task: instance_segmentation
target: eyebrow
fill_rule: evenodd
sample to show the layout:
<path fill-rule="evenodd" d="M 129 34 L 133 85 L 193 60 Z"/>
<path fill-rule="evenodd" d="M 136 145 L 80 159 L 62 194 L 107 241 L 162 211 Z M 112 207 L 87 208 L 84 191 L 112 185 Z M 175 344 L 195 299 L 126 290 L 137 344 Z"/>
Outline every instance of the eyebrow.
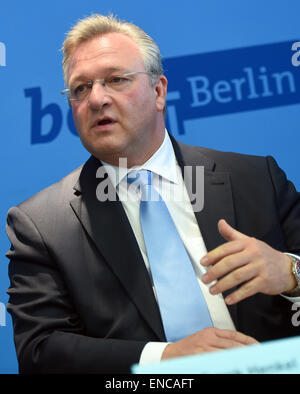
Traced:
<path fill-rule="evenodd" d="M 104 74 L 109 74 L 114 72 L 118 72 L 125 73 L 127 72 L 127 70 L 121 67 L 108 67 L 104 72 Z M 92 79 L 85 76 L 87 75 L 81 74 L 79 74 L 73 78 L 72 79 L 72 84 L 79 81 L 88 81 Z M 69 83 L 69 86 L 71 86 L 71 83 Z"/>

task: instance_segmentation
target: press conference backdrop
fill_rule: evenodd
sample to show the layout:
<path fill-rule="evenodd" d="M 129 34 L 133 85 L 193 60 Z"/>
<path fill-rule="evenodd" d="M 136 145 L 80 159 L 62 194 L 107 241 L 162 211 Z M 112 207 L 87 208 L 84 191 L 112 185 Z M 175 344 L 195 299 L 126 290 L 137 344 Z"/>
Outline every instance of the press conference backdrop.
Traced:
<path fill-rule="evenodd" d="M 11 2 L 0 0 L 0 146 L 1 174 L 0 217 L 2 229 L 0 236 L 1 263 L 0 268 L 0 373 L 17 373 L 17 362 L 13 343 L 11 319 L 6 310 L 8 298 L 6 293 L 9 283 L 7 274 L 8 262 L 4 254 L 9 248 L 9 242 L 4 230 L 7 212 L 9 208 L 56 181 L 84 162 L 90 156 L 81 145 L 73 124 L 71 112 L 59 91 L 64 88 L 61 67 L 62 54 L 59 50 L 66 32 L 79 18 L 95 13 L 113 13 L 140 26 L 154 38 L 160 47 L 164 60 L 164 66 L 169 82 L 169 91 L 167 104 L 167 126 L 170 132 L 182 142 L 224 150 L 263 155 L 272 154 L 300 190 L 299 156 L 300 140 L 300 72 L 298 52 L 300 48 L 299 0 L 267 0 L 263 2 L 259 0 L 190 0 L 183 2 L 175 0 L 154 0 L 150 2 L 137 0 L 111 0 L 108 5 L 96 0 L 75 1 L 71 0 L 53 0 L 48 2 L 33 0 Z"/>

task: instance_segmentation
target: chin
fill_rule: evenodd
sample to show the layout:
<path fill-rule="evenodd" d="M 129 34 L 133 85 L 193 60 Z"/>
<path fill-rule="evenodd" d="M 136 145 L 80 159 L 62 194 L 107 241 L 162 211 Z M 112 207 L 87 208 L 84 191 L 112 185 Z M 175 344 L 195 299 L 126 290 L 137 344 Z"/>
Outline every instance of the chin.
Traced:
<path fill-rule="evenodd" d="M 109 163 L 114 162 L 113 166 L 114 165 L 118 165 L 119 158 L 127 158 L 127 154 L 123 152 L 125 151 L 124 150 L 120 144 L 97 144 L 96 146 L 94 145 L 86 148 L 89 152 L 100 160 L 101 160 L 105 161 Z"/>

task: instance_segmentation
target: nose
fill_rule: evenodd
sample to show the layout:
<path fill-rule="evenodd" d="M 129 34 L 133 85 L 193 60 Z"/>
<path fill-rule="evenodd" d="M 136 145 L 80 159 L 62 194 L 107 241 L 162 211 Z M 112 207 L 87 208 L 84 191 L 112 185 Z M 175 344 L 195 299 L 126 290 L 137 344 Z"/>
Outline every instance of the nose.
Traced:
<path fill-rule="evenodd" d="M 102 108 L 104 106 L 111 104 L 111 98 L 110 96 L 103 85 L 100 81 L 95 81 L 92 87 L 88 100 L 88 106 L 93 110 L 98 110 Z"/>

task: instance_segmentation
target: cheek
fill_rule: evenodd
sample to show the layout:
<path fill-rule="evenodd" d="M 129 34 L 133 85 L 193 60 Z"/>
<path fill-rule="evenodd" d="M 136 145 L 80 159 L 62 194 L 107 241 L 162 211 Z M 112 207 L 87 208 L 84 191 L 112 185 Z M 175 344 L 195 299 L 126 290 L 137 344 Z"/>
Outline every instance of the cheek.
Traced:
<path fill-rule="evenodd" d="M 126 98 L 125 96 L 124 98 L 122 107 L 125 109 L 126 108 L 134 108 L 138 106 L 140 104 L 142 97 L 139 95 L 134 91 L 131 92 L 126 94 Z"/>
<path fill-rule="evenodd" d="M 141 86 L 139 86 L 129 92 L 128 92 L 126 96 L 128 101 L 129 102 L 134 106 L 139 106 L 141 107 L 147 104 L 146 110 L 148 106 L 155 103 L 156 96 L 154 90 L 151 86 L 146 83 Z"/>
<path fill-rule="evenodd" d="M 85 117 L 83 109 L 77 108 L 73 108 L 72 111 L 73 119 L 75 127 L 79 134 L 80 134 L 83 129 L 84 125 L 86 121 L 86 117 Z"/>
<path fill-rule="evenodd" d="M 124 111 L 127 111 L 127 115 L 129 115 L 131 119 L 140 119 L 149 115 L 152 110 L 154 110 L 156 104 L 155 101 L 155 96 L 153 92 L 149 92 L 149 87 L 146 89 L 138 89 L 127 94 L 123 103 L 122 107 Z"/>

